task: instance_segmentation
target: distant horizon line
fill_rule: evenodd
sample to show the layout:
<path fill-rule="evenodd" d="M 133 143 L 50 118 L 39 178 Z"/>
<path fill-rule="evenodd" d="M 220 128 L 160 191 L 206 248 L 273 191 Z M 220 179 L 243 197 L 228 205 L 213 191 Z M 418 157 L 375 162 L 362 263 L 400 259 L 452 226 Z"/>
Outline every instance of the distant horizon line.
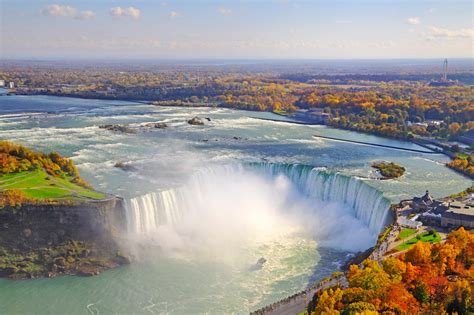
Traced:
<path fill-rule="evenodd" d="M 448 59 L 449 60 L 455 60 L 474 61 L 474 56 L 469 57 L 431 57 L 427 58 L 411 57 L 387 58 L 322 58 L 267 58 L 263 57 L 259 58 L 234 58 L 214 57 L 192 58 L 165 58 L 139 57 L 135 58 L 119 57 L 39 57 L 34 57 L 8 58 L 0 57 L 0 62 L 9 61 L 38 61 L 36 62 L 47 61 L 101 61 L 105 62 L 126 61 L 144 61 L 167 62 L 181 62 L 186 61 L 195 62 L 218 61 L 256 62 L 277 62 L 281 61 L 292 62 L 331 61 L 431 61 Z"/>
<path fill-rule="evenodd" d="M 467 64 L 474 67 L 474 57 L 465 57 L 413 58 L 102 58 L 33 58 L 0 58 L 0 63 L 6 64 L 11 63 L 44 63 L 59 64 L 63 63 L 80 64 L 97 64 L 110 65 L 122 63 L 137 64 L 158 64 L 171 65 L 194 66 L 221 66 L 244 65 L 275 65 L 273 66 L 282 65 L 327 64 L 344 64 L 351 63 L 355 64 L 366 63 L 373 63 L 373 66 L 387 64 L 405 63 L 410 62 L 419 64 L 414 66 L 420 66 L 431 65 L 441 63 L 444 59 L 448 59 L 452 64 Z M 403 67 L 409 65 L 399 65 Z"/>

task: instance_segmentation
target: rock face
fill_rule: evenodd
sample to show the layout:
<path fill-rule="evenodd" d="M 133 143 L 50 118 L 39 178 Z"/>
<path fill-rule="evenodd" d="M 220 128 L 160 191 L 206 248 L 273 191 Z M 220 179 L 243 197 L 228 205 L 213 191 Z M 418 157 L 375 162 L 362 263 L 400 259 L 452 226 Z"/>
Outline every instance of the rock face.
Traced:
<path fill-rule="evenodd" d="M 17 247 L 24 245 L 28 247 L 37 246 L 43 246 L 70 239 L 87 241 L 110 236 L 115 229 L 123 230 L 126 224 L 125 211 L 123 200 L 117 197 L 111 197 L 103 200 L 83 202 L 75 204 L 27 204 L 15 209 L 5 208 L 0 210 L 0 222 L 7 223 L 7 228 L 4 224 L 0 225 L 0 246 L 7 246 L 10 244 Z"/>
<path fill-rule="evenodd" d="M 168 127 L 168 125 L 167 124 L 163 122 L 158 122 L 160 123 L 155 123 L 154 126 L 154 128 L 160 129 L 164 129 Z"/>
<path fill-rule="evenodd" d="M 122 169 L 124 171 L 135 171 L 138 169 L 129 163 L 122 162 L 118 162 L 114 164 L 114 167 Z"/>
<path fill-rule="evenodd" d="M 204 125 L 204 123 L 199 117 L 195 117 L 187 121 L 189 123 L 187 124 L 194 125 Z"/>
<path fill-rule="evenodd" d="M 98 274 L 100 271 L 130 262 L 126 256 L 120 254 L 114 236 L 118 236 L 119 231 L 125 230 L 126 226 L 125 208 L 122 199 L 114 197 L 98 201 L 91 201 L 73 204 L 27 204 L 17 208 L 0 208 L 0 264 L 0 276 L 14 278 L 53 277 L 58 274 L 80 274 L 86 275 Z"/>

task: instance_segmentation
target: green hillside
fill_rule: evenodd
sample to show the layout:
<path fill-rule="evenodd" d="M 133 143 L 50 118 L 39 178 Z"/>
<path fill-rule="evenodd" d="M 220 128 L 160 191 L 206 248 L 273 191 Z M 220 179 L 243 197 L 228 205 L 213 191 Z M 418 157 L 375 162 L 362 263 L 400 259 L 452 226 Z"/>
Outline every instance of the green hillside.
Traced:
<path fill-rule="evenodd" d="M 48 154 L 40 153 L 10 142 L 4 141 L 0 141 L 0 207 L 6 205 L 15 206 L 25 202 L 50 202 L 96 200 L 106 198 L 105 194 L 96 191 L 86 182 L 81 178 L 77 169 L 71 160 L 63 157 L 54 152 Z"/>

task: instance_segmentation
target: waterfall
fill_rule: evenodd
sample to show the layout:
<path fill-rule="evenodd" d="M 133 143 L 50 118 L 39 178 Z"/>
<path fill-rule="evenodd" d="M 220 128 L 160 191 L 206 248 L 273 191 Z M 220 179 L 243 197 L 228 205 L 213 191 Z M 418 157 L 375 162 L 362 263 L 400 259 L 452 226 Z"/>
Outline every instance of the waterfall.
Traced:
<path fill-rule="evenodd" d="M 302 192 L 309 197 L 318 200 L 332 202 L 342 202 L 348 206 L 355 214 L 356 218 L 363 221 L 373 232 L 378 234 L 387 222 L 388 213 L 390 206 L 390 202 L 379 190 L 356 178 L 333 172 L 330 172 L 306 165 L 290 164 L 254 163 L 249 166 L 259 169 L 263 169 L 266 174 L 275 176 L 279 174 L 283 174 L 289 177 L 292 182 L 295 183 Z"/>
<path fill-rule="evenodd" d="M 344 211 L 350 211 L 354 217 L 368 227 L 373 234 L 377 235 L 386 224 L 390 202 L 376 189 L 361 180 L 348 176 L 315 168 L 310 166 L 290 164 L 256 163 L 234 164 L 216 166 L 199 170 L 193 175 L 188 183 L 180 187 L 164 191 L 150 193 L 127 200 L 127 215 L 128 229 L 130 233 L 143 234 L 151 233 L 160 226 L 168 226 L 173 227 L 180 223 L 184 216 L 192 215 L 199 216 L 196 209 L 195 204 L 212 204 L 212 200 L 206 199 L 205 197 L 224 193 L 221 187 L 232 182 L 245 182 L 245 178 L 238 177 L 244 172 L 268 179 L 284 176 L 297 188 L 299 192 L 310 200 L 329 203 L 336 202 L 344 204 Z M 239 195 L 239 190 L 234 192 Z"/>

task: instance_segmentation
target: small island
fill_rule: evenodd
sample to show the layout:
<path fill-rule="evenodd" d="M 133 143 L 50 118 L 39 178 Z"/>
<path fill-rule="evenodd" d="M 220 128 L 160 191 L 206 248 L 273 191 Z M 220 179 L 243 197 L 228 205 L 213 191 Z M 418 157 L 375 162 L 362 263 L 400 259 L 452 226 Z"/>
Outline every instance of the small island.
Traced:
<path fill-rule="evenodd" d="M 392 162 L 381 162 L 377 163 L 373 163 L 371 166 L 376 169 L 377 169 L 380 174 L 382 177 L 382 179 L 391 179 L 398 178 L 402 176 L 406 170 L 405 168 Z"/>
<path fill-rule="evenodd" d="M 31 150 L 23 146 L 7 141 L 0 141 L 0 276 L 15 279 L 46 277 L 54 277 L 61 274 L 67 274 L 87 276 L 97 275 L 104 270 L 128 263 L 129 259 L 121 253 L 115 241 L 114 232 L 120 230 L 124 220 L 124 207 L 120 198 L 99 192 L 83 179 L 72 161 L 55 152 L 47 154 Z"/>

